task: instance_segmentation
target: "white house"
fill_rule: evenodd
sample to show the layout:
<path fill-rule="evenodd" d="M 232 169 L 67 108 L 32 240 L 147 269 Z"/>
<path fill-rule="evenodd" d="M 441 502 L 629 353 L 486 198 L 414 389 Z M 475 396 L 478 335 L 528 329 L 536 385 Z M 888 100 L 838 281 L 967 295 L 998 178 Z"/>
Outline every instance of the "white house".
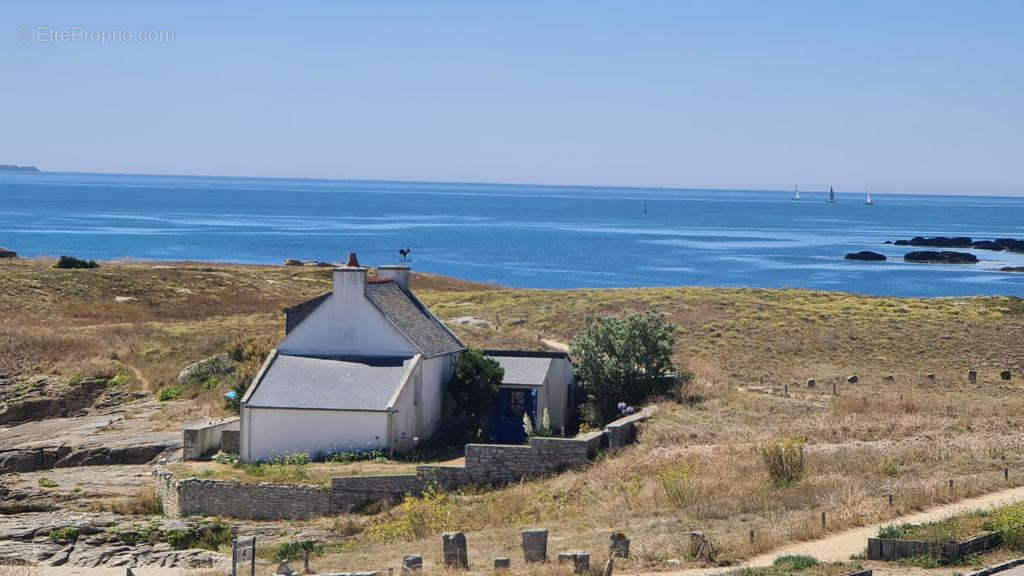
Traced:
<path fill-rule="evenodd" d="M 405 451 L 434 435 L 443 426 L 446 404 L 446 387 L 452 376 L 454 361 L 466 346 L 414 296 L 410 289 L 408 266 L 381 266 L 372 280 L 352 253 L 346 266 L 333 269 L 333 291 L 286 310 L 286 336 L 269 356 L 242 399 L 240 418 L 240 455 L 243 461 L 264 461 L 299 451 L 322 457 L 336 452 L 374 450 Z M 536 421 L 546 406 L 556 430 L 572 421 L 572 370 L 565 355 L 508 351 L 490 353 L 507 369 L 491 426 L 498 441 L 515 442 L 522 440 L 522 415 L 525 410 Z M 509 420 L 518 414 L 518 433 Z"/>

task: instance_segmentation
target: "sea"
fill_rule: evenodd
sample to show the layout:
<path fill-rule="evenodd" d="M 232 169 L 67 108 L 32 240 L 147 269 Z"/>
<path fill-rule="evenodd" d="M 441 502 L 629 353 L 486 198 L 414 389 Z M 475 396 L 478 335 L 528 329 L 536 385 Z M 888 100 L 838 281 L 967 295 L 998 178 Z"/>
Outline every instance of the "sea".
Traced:
<path fill-rule="evenodd" d="M 494 184 L 51 173 L 0 172 L 0 245 L 27 257 L 68 255 L 99 260 L 206 261 L 281 265 L 285 259 L 343 262 L 349 252 L 357 252 L 361 264 L 373 266 L 401 262 L 400 249 L 408 249 L 408 263 L 414 270 L 515 287 L 559 289 L 689 285 L 694 286 L 810 289 L 905 297 L 947 297 L 977 295 L 1024 296 L 1024 274 L 999 271 L 1004 266 L 1024 266 L 1024 254 L 974 250 L 981 262 L 971 265 L 912 264 L 901 261 L 908 248 L 884 243 L 917 235 L 971 236 L 976 239 L 1024 238 L 1024 197 L 873 194 L 874 205 L 865 206 L 863 191 L 837 190 L 838 202 L 826 203 L 827 191 L 803 190 L 797 202 L 790 191 L 750 191 Z M 869 249 L 889 256 L 886 262 L 848 261 L 844 254 Z"/>

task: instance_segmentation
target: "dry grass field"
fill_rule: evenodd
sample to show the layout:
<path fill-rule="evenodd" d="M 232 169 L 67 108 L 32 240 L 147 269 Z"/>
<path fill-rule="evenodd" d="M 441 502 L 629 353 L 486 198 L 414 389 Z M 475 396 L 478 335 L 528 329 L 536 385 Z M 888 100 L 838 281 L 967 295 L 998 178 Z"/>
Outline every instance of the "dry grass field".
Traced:
<path fill-rule="evenodd" d="M 636 444 L 583 470 L 494 490 L 470 489 L 451 494 L 434 494 L 390 508 L 306 523 L 332 530 L 338 539 L 316 563 L 318 570 L 363 569 L 397 564 L 405 553 L 424 553 L 428 565 L 439 565 L 438 531 L 455 528 L 468 532 L 471 561 L 481 567 L 497 556 L 518 557 L 518 530 L 528 527 L 551 528 L 550 552 L 584 548 L 603 564 L 609 531 L 622 530 L 632 537 L 634 555 L 623 567 L 638 570 L 676 569 L 690 565 L 688 530 L 702 530 L 712 538 L 718 563 L 734 563 L 793 541 L 893 517 L 900 513 L 1024 483 L 1024 301 L 1011 298 L 913 300 L 791 290 L 683 288 L 552 291 L 506 289 L 417 274 L 413 288 L 440 318 L 472 316 L 493 322 L 494 328 L 452 327 L 467 343 L 480 347 L 542 347 L 541 337 L 568 342 L 587 315 L 614 315 L 655 306 L 679 325 L 676 362 L 696 376 L 680 395 L 689 401 L 664 400 Z M 329 270 L 197 264 L 107 263 L 97 270 L 55 270 L 48 261 L 0 262 L 0 373 L 23 379 L 42 374 L 66 379 L 129 369 L 129 387 L 150 393 L 173 380 L 181 367 L 243 341 L 270 347 L 282 334 L 283 308 L 329 289 Z M 801 480 L 782 486 L 773 483 L 762 462 L 759 446 L 785 439 L 805 442 L 806 472 Z M 187 399 L 168 403 L 168 414 L 217 415 L 221 390 L 187 390 Z M 1013 382 L 999 380 L 1001 370 L 1013 370 Z M 966 379 L 970 368 L 980 372 L 976 385 Z"/>

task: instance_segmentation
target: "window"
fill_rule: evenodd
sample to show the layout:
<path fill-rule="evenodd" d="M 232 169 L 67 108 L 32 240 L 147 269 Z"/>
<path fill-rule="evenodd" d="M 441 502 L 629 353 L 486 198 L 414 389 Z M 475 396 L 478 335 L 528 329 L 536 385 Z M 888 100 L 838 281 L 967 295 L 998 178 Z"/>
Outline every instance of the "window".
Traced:
<path fill-rule="evenodd" d="M 506 417 L 518 418 L 522 418 L 525 411 L 525 398 L 526 392 L 522 390 L 514 390 L 509 393 Z"/>

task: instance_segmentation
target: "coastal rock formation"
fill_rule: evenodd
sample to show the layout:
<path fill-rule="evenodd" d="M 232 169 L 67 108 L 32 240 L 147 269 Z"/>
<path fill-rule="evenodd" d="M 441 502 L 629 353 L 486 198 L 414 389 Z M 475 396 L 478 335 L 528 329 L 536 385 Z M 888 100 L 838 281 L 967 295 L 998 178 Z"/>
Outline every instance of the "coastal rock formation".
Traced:
<path fill-rule="evenodd" d="M 303 265 L 302 261 L 295 259 L 286 259 L 284 263 L 285 266 L 301 266 Z"/>
<path fill-rule="evenodd" d="M 1024 267 L 1004 267 L 1000 269 L 1000 271 L 1005 272 L 1007 272 L 1024 273 Z"/>
<path fill-rule="evenodd" d="M 877 252 L 867 251 L 861 251 L 859 252 L 846 254 L 845 259 L 850 260 L 873 261 L 883 261 L 888 260 L 886 256 Z"/>
<path fill-rule="evenodd" d="M 16 252 L 5 248 L 0 248 L 0 259 L 13 259 L 18 257 Z"/>
<path fill-rule="evenodd" d="M 974 255 L 969 253 L 949 251 L 916 251 L 905 254 L 904 258 L 905 262 L 926 263 L 965 264 L 978 263 L 978 258 Z"/>
<path fill-rule="evenodd" d="M 146 525 L 137 525 L 126 522 L 124 517 L 108 513 L 81 513 L 60 511 L 45 513 L 28 513 L 0 516 L 0 556 L 6 563 L 26 565 L 92 567 L 116 567 L 147 566 L 169 568 L 208 568 L 226 565 L 227 557 L 211 550 L 193 548 L 177 549 L 159 536 L 200 530 L 204 527 L 199 522 L 158 520 Z"/>
<path fill-rule="evenodd" d="M 178 376 L 178 381 L 184 383 L 192 381 L 203 381 L 214 376 L 224 376 L 235 371 L 237 364 L 228 354 L 223 353 L 199 361 L 181 370 Z"/>
<path fill-rule="evenodd" d="M 969 248 L 998 251 L 1024 252 L 1024 240 L 1009 238 L 1001 238 L 994 240 L 974 240 L 969 237 L 947 237 L 943 236 L 929 237 L 916 236 L 909 240 L 886 241 L 885 244 L 904 246 L 936 247 L 943 248 Z"/>
<path fill-rule="evenodd" d="M 0 171 L 12 171 L 35 172 L 41 172 L 38 168 L 34 166 L 25 166 L 4 164 L 0 164 Z"/>

